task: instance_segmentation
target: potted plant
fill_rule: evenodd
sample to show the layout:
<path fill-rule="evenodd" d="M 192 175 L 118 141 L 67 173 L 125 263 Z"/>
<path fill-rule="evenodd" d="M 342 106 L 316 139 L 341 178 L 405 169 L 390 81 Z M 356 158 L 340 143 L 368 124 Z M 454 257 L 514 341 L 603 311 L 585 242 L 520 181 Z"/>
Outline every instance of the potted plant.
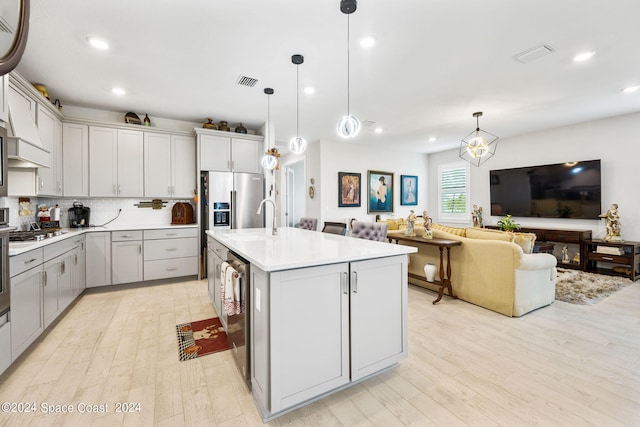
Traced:
<path fill-rule="evenodd" d="M 520 229 L 522 227 L 521 226 L 512 220 L 510 214 L 509 214 L 504 218 L 500 219 L 497 223 L 501 230 L 506 231 L 512 232 Z"/>

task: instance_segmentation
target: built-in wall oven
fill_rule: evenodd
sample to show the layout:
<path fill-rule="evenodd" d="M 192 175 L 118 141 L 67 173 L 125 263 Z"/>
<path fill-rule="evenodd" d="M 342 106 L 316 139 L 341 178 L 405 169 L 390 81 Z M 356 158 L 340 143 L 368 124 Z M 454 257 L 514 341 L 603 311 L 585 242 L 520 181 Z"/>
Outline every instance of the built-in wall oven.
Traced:
<path fill-rule="evenodd" d="M 9 232 L 16 228 L 8 226 L 9 216 L 9 208 L 0 208 L 0 318 L 10 311 L 9 262 Z"/>

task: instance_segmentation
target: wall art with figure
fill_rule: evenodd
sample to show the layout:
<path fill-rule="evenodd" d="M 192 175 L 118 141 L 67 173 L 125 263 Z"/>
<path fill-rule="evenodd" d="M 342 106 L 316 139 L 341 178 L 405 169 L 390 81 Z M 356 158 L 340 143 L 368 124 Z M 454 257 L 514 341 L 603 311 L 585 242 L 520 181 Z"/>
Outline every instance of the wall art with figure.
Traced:
<path fill-rule="evenodd" d="M 359 173 L 338 172 L 338 207 L 361 207 L 361 174 Z"/>
<path fill-rule="evenodd" d="M 368 173 L 368 185 L 369 189 L 368 206 L 367 213 L 383 212 L 393 212 L 393 182 L 394 174 L 390 172 L 373 171 L 369 170 Z"/>
<path fill-rule="evenodd" d="M 418 176 L 401 175 L 401 205 L 418 205 Z"/>

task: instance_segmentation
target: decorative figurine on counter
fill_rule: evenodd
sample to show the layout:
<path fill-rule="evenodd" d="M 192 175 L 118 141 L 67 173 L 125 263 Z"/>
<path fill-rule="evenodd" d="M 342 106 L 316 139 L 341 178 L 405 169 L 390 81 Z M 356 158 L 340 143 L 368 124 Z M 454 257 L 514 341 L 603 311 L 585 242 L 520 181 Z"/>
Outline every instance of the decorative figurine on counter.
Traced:
<path fill-rule="evenodd" d="M 482 228 L 484 228 L 483 219 L 483 209 L 474 204 L 473 206 L 472 219 L 473 223 L 473 227 Z"/>
<path fill-rule="evenodd" d="M 414 229 L 416 218 L 417 218 L 413 210 L 410 210 L 410 214 L 407 218 L 407 227 L 405 231 L 405 236 L 409 236 L 412 237 L 416 236 Z"/>
<path fill-rule="evenodd" d="M 599 215 L 599 217 L 605 219 L 606 231 L 606 235 L 604 238 L 605 241 L 617 242 L 621 242 L 625 241 L 621 238 L 620 233 L 621 230 L 619 218 L 620 218 L 618 211 L 618 205 L 614 203 L 607 212 Z"/>
<path fill-rule="evenodd" d="M 39 210 L 37 214 L 38 219 L 40 222 L 49 221 L 50 219 L 50 215 L 49 210 L 46 205 L 43 204 L 38 207 Z"/>
<path fill-rule="evenodd" d="M 562 263 L 568 263 L 570 262 L 567 245 L 564 245 L 563 249 L 562 250 Z"/>
<path fill-rule="evenodd" d="M 427 211 L 425 210 L 423 213 L 424 225 L 425 229 L 423 237 L 426 239 L 432 239 L 433 237 L 433 233 L 431 228 L 432 220 L 429 216 Z"/>

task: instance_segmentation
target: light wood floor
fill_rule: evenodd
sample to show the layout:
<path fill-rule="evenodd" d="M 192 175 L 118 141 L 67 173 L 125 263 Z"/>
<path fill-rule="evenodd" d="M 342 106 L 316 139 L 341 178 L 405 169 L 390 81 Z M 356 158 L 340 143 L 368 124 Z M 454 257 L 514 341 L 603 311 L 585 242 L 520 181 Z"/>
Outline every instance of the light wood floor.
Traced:
<path fill-rule="evenodd" d="M 596 305 L 583 307 L 560 302 L 518 318 L 509 318 L 458 300 L 445 299 L 433 307 L 434 293 L 411 286 L 409 292 L 409 358 L 393 370 L 275 420 L 270 425 L 315 426 L 393 426 L 398 425 L 437 426 L 640 426 L 640 283 L 635 283 Z M 185 362 L 178 362 L 175 324 L 208 318 L 216 315 L 207 297 L 205 282 L 194 281 L 84 294 L 0 379 L 0 402 L 32 402 L 54 404 L 110 404 L 108 414 L 0 414 L 0 426 L 120 426 L 250 426 L 262 424 L 249 393 L 245 390 L 228 351 Z M 115 402 L 140 402 L 141 412 L 131 414 L 113 413 Z"/>

